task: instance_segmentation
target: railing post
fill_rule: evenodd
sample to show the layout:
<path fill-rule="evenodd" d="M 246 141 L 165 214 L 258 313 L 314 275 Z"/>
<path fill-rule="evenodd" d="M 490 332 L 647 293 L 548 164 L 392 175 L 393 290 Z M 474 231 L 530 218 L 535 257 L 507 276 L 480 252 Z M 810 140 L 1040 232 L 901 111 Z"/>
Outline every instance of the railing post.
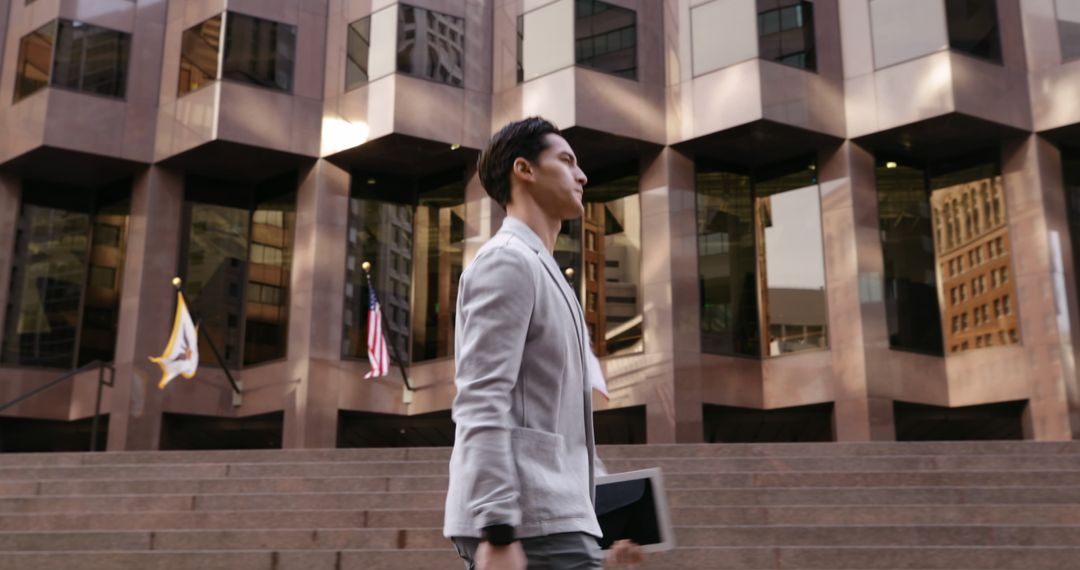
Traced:
<path fill-rule="evenodd" d="M 94 414 L 92 421 L 90 448 L 91 453 L 97 451 L 97 435 L 99 427 L 100 412 L 103 389 L 105 385 L 112 387 L 115 382 L 115 370 L 114 366 L 102 362 L 99 367 L 99 374 Z M 106 366 L 110 372 L 110 377 L 108 382 L 105 381 L 104 374 Z"/>

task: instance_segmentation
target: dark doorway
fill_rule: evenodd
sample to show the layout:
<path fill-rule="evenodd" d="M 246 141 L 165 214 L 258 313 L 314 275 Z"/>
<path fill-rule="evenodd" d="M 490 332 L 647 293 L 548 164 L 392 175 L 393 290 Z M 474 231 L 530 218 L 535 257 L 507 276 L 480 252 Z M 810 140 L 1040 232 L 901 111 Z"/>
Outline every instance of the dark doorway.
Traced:
<path fill-rule="evenodd" d="M 594 412 L 594 425 L 595 441 L 597 445 L 645 444 L 647 431 L 646 409 L 644 405 Z"/>
<path fill-rule="evenodd" d="M 167 413 L 163 417 L 160 450 L 212 450 L 235 449 L 278 449 L 282 448 L 283 412 L 273 412 L 265 414 L 236 418 Z"/>
<path fill-rule="evenodd" d="M 93 417 L 79 420 L 69 421 L 16 418 L 0 418 L 0 452 L 7 453 L 46 452 L 66 452 L 89 451 Z M 103 451 L 107 445 L 108 415 L 101 415 L 99 420 L 96 449 Z"/>
<path fill-rule="evenodd" d="M 897 441 L 953 441 L 976 440 L 1023 440 L 1022 417 L 1027 401 L 1018 401 L 952 408 L 896 401 L 893 406 Z"/>
<path fill-rule="evenodd" d="M 833 408 L 832 403 L 767 410 L 763 410 L 706 404 L 702 412 L 706 443 L 762 443 L 785 442 L 813 442 L 830 441 L 834 439 L 832 426 Z"/>
<path fill-rule="evenodd" d="M 451 412 L 449 410 L 411 416 L 363 412 L 341 411 L 339 415 L 337 448 L 394 447 L 439 447 L 452 446 L 454 442 L 455 426 L 451 418 Z"/>

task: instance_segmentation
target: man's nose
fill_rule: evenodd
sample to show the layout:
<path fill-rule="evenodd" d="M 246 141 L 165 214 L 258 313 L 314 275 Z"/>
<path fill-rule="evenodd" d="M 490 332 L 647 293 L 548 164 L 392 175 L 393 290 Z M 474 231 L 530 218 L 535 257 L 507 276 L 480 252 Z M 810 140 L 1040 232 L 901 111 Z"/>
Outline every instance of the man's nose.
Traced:
<path fill-rule="evenodd" d="M 576 169 L 575 179 L 579 184 L 580 186 L 584 187 L 588 181 L 587 177 L 583 171 L 579 168 Z"/>

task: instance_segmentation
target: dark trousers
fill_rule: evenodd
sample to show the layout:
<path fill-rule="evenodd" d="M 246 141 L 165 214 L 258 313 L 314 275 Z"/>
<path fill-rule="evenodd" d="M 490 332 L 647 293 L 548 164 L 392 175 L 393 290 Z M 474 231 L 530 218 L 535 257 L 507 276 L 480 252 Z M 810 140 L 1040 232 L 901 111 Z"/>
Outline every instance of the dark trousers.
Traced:
<path fill-rule="evenodd" d="M 584 532 L 557 534 L 539 537 L 525 538 L 521 541 L 527 560 L 527 570 L 593 570 L 602 568 L 604 557 L 596 538 Z M 475 570 L 475 554 L 480 542 L 477 538 L 457 537 L 452 539 L 459 554 L 464 561 L 466 570 Z"/>

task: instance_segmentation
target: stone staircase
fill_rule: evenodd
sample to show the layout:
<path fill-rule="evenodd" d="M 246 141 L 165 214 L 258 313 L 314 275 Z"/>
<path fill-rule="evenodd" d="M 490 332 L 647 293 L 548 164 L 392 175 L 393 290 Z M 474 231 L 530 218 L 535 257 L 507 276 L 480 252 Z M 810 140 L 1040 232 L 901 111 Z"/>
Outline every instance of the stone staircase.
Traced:
<path fill-rule="evenodd" d="M 659 445 L 606 447 L 599 452 L 612 472 L 657 466 L 664 469 L 679 549 L 650 557 L 641 568 L 758 569 L 1080 569 L 1080 443 L 972 442 L 962 443 L 780 444 L 744 445 Z M 456 569 L 462 566 L 440 531 L 449 449 L 373 449 L 0 455 L 0 570 L 227 569 L 231 570 Z"/>

